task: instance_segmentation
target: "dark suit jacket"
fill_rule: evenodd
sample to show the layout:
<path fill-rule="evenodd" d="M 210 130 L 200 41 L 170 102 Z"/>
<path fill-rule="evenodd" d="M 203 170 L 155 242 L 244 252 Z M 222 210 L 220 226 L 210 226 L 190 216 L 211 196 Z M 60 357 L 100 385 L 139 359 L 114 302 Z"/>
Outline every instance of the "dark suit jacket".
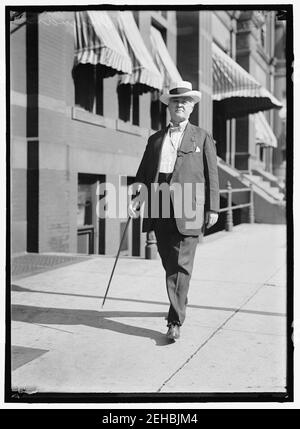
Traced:
<path fill-rule="evenodd" d="M 219 212 L 219 185 L 215 144 L 211 136 L 203 129 L 188 123 L 185 130 L 178 153 L 170 185 L 175 190 L 171 194 L 173 205 L 179 206 L 174 203 L 177 201 L 185 202 L 185 196 L 191 203 L 190 211 L 185 209 L 182 205 L 182 211 L 178 210 L 179 216 L 175 215 L 177 227 L 180 232 L 185 235 L 199 235 L 203 232 L 204 216 L 205 210 Z M 141 162 L 136 175 L 136 182 L 143 183 L 148 190 L 148 205 L 146 212 L 149 216 L 143 218 L 143 232 L 147 232 L 153 229 L 153 218 L 151 218 L 151 204 L 150 191 L 153 183 L 157 183 L 158 179 L 162 145 L 167 129 L 166 128 L 150 136 Z M 189 216 L 192 210 L 194 217 Z"/>

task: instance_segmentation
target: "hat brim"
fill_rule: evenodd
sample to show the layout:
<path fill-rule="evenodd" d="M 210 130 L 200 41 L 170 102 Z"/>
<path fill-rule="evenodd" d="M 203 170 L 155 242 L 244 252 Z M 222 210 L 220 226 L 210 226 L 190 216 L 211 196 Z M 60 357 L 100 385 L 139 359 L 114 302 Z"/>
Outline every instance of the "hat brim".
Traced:
<path fill-rule="evenodd" d="M 201 97 L 201 93 L 200 91 L 192 90 L 193 91 L 188 91 L 181 94 L 162 94 L 160 97 L 160 101 L 165 104 L 168 105 L 169 101 L 171 98 L 190 97 L 194 100 L 195 103 L 197 103 L 200 101 Z"/>

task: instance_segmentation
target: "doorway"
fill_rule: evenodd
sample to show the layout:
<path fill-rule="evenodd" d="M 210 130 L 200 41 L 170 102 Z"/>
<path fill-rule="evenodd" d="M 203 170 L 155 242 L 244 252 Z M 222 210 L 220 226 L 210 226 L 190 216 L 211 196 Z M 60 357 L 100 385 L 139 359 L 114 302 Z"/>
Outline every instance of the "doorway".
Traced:
<path fill-rule="evenodd" d="M 105 182 L 105 175 L 98 175 L 83 173 L 78 173 L 78 183 L 77 206 L 77 253 L 84 254 L 105 254 L 105 218 L 98 218 L 96 210 L 97 204 L 101 196 L 97 195 L 97 189 L 100 184 Z"/>

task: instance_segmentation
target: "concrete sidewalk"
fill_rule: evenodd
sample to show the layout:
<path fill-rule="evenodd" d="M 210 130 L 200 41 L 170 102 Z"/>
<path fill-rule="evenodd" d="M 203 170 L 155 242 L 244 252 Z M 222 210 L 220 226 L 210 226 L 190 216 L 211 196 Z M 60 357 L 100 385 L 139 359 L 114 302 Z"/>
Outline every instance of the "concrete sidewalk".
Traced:
<path fill-rule="evenodd" d="M 186 319 L 180 340 L 170 344 L 165 338 L 168 302 L 160 260 L 141 260 L 125 258 L 119 260 L 104 309 L 100 308 L 115 258 L 96 256 L 68 266 L 14 280 L 12 286 L 12 389 L 23 389 L 29 392 L 166 392 L 285 392 L 286 358 L 286 245 L 285 226 L 279 225 L 244 224 L 234 228 L 232 233 L 221 232 L 206 238 L 197 248 Z"/>

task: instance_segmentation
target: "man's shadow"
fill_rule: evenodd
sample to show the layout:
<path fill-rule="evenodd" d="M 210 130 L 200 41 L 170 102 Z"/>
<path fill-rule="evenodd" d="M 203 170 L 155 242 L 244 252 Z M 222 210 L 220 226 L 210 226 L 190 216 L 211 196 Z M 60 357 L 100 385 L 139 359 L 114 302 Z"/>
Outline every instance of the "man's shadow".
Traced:
<path fill-rule="evenodd" d="M 11 320 L 29 323 L 43 324 L 84 325 L 95 328 L 106 329 L 123 334 L 144 337 L 155 341 L 157 346 L 162 346 L 170 344 L 170 342 L 163 333 L 153 330 L 130 325 L 112 320 L 109 318 L 126 317 L 165 317 L 167 313 L 161 312 L 149 312 L 127 311 L 106 311 L 84 310 L 64 308 L 55 308 L 20 305 L 11 305 Z"/>

